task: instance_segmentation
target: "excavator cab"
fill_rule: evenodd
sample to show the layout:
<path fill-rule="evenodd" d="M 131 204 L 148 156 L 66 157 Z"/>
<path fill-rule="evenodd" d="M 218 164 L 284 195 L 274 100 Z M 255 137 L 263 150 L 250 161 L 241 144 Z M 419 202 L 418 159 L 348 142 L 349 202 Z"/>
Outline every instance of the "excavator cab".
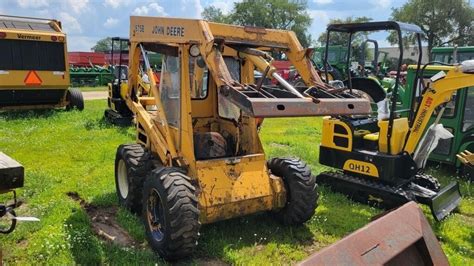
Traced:
<path fill-rule="evenodd" d="M 442 189 L 436 178 L 423 172 L 424 164 L 429 153 L 436 145 L 434 126 L 427 128 L 428 121 L 437 107 L 442 107 L 448 101 L 456 90 L 473 85 L 474 81 L 470 75 L 462 72 L 460 67 L 450 67 L 448 73 L 440 73 L 421 93 L 420 102 L 412 104 L 412 111 L 409 117 L 400 117 L 396 109 L 400 79 L 396 78 L 395 85 L 388 98 L 380 100 L 378 116 L 341 116 L 324 118 L 319 160 L 321 164 L 333 167 L 340 170 L 322 173 L 317 177 L 318 183 L 328 185 L 334 190 L 344 193 L 356 201 L 373 204 L 387 208 L 394 208 L 412 200 L 429 205 L 435 218 L 440 221 L 459 205 L 461 196 L 458 185 L 455 181 Z M 414 33 L 418 43 L 419 59 L 416 67 L 421 73 L 421 39 L 422 31 L 418 26 L 389 21 L 380 22 L 328 25 L 328 36 L 331 31 L 348 33 L 351 37 L 354 33 L 362 30 L 369 31 L 391 30 L 396 32 L 399 37 L 400 54 L 396 77 L 400 76 L 403 51 L 402 30 Z M 350 74 L 347 82 L 349 89 L 356 83 L 358 90 L 367 91 L 370 86 L 366 86 L 357 79 L 351 79 Z M 414 82 L 414 86 L 418 86 L 419 82 Z M 414 94 L 418 87 L 413 89 Z"/>

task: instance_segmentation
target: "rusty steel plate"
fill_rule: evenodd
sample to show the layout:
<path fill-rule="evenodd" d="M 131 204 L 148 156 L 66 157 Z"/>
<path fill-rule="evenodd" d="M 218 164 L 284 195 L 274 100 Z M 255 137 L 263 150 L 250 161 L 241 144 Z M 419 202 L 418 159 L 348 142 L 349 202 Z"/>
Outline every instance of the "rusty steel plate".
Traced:
<path fill-rule="evenodd" d="M 299 263 L 299 265 L 449 265 L 447 258 L 443 251 L 422 211 L 415 202 L 409 202 L 398 208 L 375 220 L 332 245 L 312 255 L 305 260 Z"/>

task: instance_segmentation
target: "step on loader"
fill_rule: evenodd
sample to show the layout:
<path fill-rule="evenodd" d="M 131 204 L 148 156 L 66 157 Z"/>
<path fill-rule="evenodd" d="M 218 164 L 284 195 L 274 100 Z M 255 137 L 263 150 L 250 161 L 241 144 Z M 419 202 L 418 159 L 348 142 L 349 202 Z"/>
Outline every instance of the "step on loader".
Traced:
<path fill-rule="evenodd" d="M 458 182 L 453 182 L 443 188 L 435 177 L 425 174 L 423 169 L 430 152 L 436 147 L 436 135 L 444 130 L 438 122 L 443 113 L 445 105 L 457 90 L 474 85 L 474 79 L 472 63 L 466 61 L 464 65 L 447 67 L 447 73 L 441 72 L 431 78 L 429 82 L 422 80 L 414 83 L 413 93 L 420 95 L 418 102 L 414 102 L 412 106 L 413 111 L 409 118 L 399 117 L 396 105 L 399 79 L 397 77 L 395 87 L 388 98 L 382 97 L 379 102 L 388 101 L 390 108 L 389 115 L 385 117 L 361 116 L 334 116 L 324 118 L 319 160 L 321 164 L 336 168 L 341 170 L 324 172 L 317 176 L 318 183 L 330 186 L 332 190 L 348 195 L 351 199 L 391 209 L 412 200 L 429 206 L 436 220 L 441 220 L 457 208 L 461 200 Z M 397 73 L 399 78 L 403 55 L 403 46 L 401 31 L 408 31 L 414 33 L 418 41 L 419 55 L 417 77 L 424 77 L 420 64 L 422 56 L 421 49 L 421 30 L 418 26 L 388 21 L 378 22 L 328 25 L 328 35 L 332 32 L 346 33 L 351 35 L 360 31 L 394 30 L 399 37 L 400 56 Z M 436 110 L 438 119 L 431 127 L 427 127 L 430 118 Z M 350 85 L 359 83 L 345 82 Z M 371 80 L 358 80 L 368 82 Z M 384 92 L 379 88 L 378 92 Z"/>
<path fill-rule="evenodd" d="M 141 213 L 150 246 L 166 259 L 177 259 L 190 255 L 196 246 L 201 225 L 269 210 L 282 224 L 295 225 L 304 223 L 314 214 L 318 196 L 315 178 L 306 164 L 297 158 L 273 158 L 267 161 L 258 133 L 263 117 L 285 117 L 364 114 L 370 113 L 370 102 L 339 91 L 321 81 L 309 59 L 307 50 L 303 49 L 293 32 L 213 23 L 201 20 L 132 16 L 130 22 L 129 72 L 127 81 L 122 83 L 123 99 L 134 118 L 136 129 L 136 144 L 120 145 L 116 152 L 115 171 L 116 189 L 120 204 L 134 212 Z M 308 86 L 296 89 L 279 76 L 272 64 L 272 54 L 283 54 L 293 64 Z M 146 55 L 149 51 L 162 55 L 162 66 L 158 85 Z M 278 85 L 266 85 L 253 79 L 256 70 L 279 81 Z M 148 83 L 150 91 L 143 90 L 143 83 Z"/>

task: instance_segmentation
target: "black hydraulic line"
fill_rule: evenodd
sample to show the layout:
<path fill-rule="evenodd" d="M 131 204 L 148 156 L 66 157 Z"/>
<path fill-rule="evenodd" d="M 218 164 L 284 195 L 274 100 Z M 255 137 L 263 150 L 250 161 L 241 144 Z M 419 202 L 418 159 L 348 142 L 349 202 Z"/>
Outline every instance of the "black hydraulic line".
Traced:
<path fill-rule="evenodd" d="M 122 60 L 122 41 L 121 39 L 117 40 L 119 41 L 119 50 L 120 48 L 119 55 L 119 65 L 118 63 L 119 70 L 118 75 L 119 73 L 119 79 L 118 83 L 119 89 L 120 91 L 121 80 L 122 68 L 121 64 Z"/>
<path fill-rule="evenodd" d="M 327 63 L 328 57 L 329 46 L 330 32 L 332 32 L 328 30 L 327 33 L 326 39 L 326 43 L 324 59 L 323 65 L 324 65 L 325 77 L 325 81 L 328 85 L 329 84 L 328 75 L 328 61 Z"/>
<path fill-rule="evenodd" d="M 111 57 L 111 65 L 114 66 L 114 60 L 113 56 L 114 52 L 114 40 L 112 37 L 111 43 L 112 41 L 112 45 L 110 53 Z"/>
<path fill-rule="evenodd" d="M 400 53 L 399 58 L 397 73 L 396 77 L 395 86 L 392 92 L 391 99 L 391 103 L 389 121 L 387 136 L 387 144 L 388 152 L 386 153 L 390 154 L 391 152 L 391 138 L 393 131 L 393 123 L 395 118 L 395 114 L 397 101 L 399 82 L 400 84 L 399 77 L 400 79 L 401 68 L 403 57 L 403 43 L 401 29 L 398 27 L 397 29 L 399 44 Z"/>
<path fill-rule="evenodd" d="M 420 79 L 420 69 L 422 58 L 422 49 L 421 36 L 418 32 L 417 35 L 417 41 L 419 49 L 419 54 L 415 76 L 415 78 L 412 87 L 412 94 L 411 98 L 412 100 L 410 106 L 410 110 L 414 110 L 415 109 L 415 105 L 416 99 L 415 100 L 417 89 L 418 91 L 418 81 L 421 81 L 422 84 L 424 84 L 421 77 Z M 409 115 L 409 125 L 410 129 L 413 124 L 414 114 L 414 112 L 410 112 Z"/>
<path fill-rule="evenodd" d="M 350 32 L 349 37 L 348 44 L 348 48 L 346 62 L 346 68 L 348 79 L 348 85 L 350 93 L 352 94 L 352 84 L 350 66 L 350 62 L 352 43 L 353 32 Z"/>
<path fill-rule="evenodd" d="M 427 63 L 421 68 L 421 74 L 420 74 L 422 78 L 424 76 L 424 72 L 426 68 L 430 65 L 434 65 L 435 64 L 447 66 L 451 66 L 453 65 L 449 64 L 437 61 L 431 61 Z M 424 94 L 425 93 L 427 88 L 424 85 L 424 83 L 422 83 L 423 89 L 422 94 Z"/>

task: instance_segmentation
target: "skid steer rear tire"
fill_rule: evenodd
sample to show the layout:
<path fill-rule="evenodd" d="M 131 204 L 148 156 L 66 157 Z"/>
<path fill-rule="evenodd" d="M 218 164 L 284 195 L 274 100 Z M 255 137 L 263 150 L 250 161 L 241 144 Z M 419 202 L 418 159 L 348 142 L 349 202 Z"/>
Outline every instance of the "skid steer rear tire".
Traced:
<path fill-rule="evenodd" d="M 318 192 L 317 193 L 316 177 L 312 175 L 310 169 L 305 163 L 298 159 L 284 158 L 274 158 L 268 161 L 267 165 L 271 172 L 273 174 L 282 178 L 284 182 L 287 193 L 286 197 L 287 201 L 286 205 L 280 210 L 275 213 L 277 219 L 287 225 L 296 225 L 301 224 L 309 220 L 313 215 L 317 206 Z"/>
<path fill-rule="evenodd" d="M 67 101 L 69 102 L 67 106 L 66 105 L 66 110 L 73 110 L 71 109 L 76 108 L 80 111 L 82 111 L 84 108 L 84 101 L 82 93 L 79 89 L 75 88 L 72 88 L 68 89 L 66 96 Z"/>
<path fill-rule="evenodd" d="M 174 260 L 186 257 L 192 254 L 197 244 L 200 226 L 199 217 L 198 200 L 195 194 L 196 190 L 195 186 L 191 183 L 191 179 L 179 168 L 161 168 L 153 171 L 147 178 L 144 185 L 143 204 L 143 219 L 148 241 L 153 250 L 165 259 L 170 260 Z"/>
<path fill-rule="evenodd" d="M 119 146 L 117 150 L 115 162 L 115 179 L 117 196 L 119 200 L 119 204 L 134 213 L 139 214 L 142 208 L 142 201 L 143 183 L 147 174 L 151 169 L 151 157 L 149 152 L 140 144 L 125 144 Z"/>

